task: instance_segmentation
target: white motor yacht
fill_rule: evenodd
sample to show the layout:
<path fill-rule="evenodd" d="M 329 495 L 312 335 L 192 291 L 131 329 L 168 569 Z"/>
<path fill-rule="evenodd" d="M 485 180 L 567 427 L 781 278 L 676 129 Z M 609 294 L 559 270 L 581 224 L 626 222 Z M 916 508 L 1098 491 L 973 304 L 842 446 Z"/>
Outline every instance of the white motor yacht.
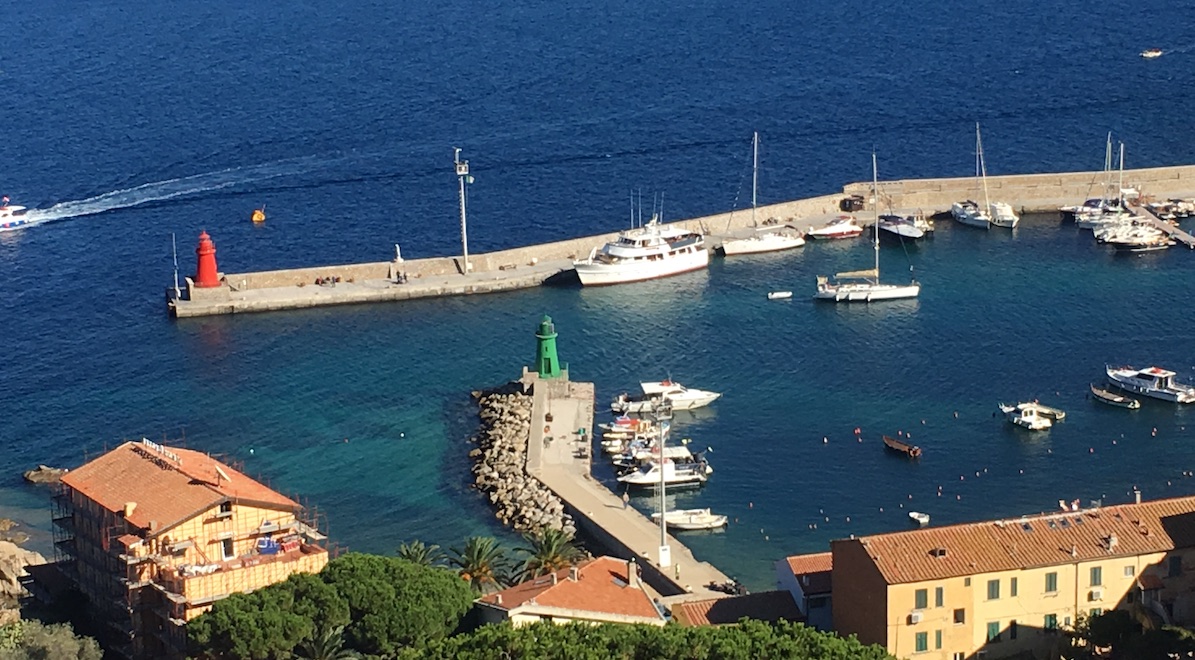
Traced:
<path fill-rule="evenodd" d="M 9 231 L 14 231 L 34 223 L 27 217 L 27 209 L 23 206 L 9 205 L 9 198 L 6 196 L 0 198 L 0 232 Z"/>
<path fill-rule="evenodd" d="M 823 226 L 811 229 L 805 234 L 808 239 L 824 240 L 854 238 L 859 236 L 863 233 L 864 229 L 853 216 L 840 216 Z"/>
<path fill-rule="evenodd" d="M 649 463 L 638 470 L 617 478 L 618 482 L 631 486 L 637 486 L 649 488 L 658 488 L 662 480 L 667 487 L 694 486 L 702 486 L 708 479 L 708 475 L 713 471 L 706 462 L 686 463 L 677 463 L 666 459 L 663 464 L 662 475 L 660 464 L 656 462 Z"/>
<path fill-rule="evenodd" d="M 588 258 L 574 263 L 574 267 L 582 284 L 587 286 L 616 284 L 654 279 L 706 268 L 710 259 L 702 234 L 677 227 L 660 224 L 658 216 L 654 216 L 646 225 L 621 232 L 615 240 L 593 250 Z"/>
<path fill-rule="evenodd" d="M 703 509 L 683 509 L 666 511 L 663 517 L 667 527 L 679 530 L 701 530 L 718 529 L 728 525 L 728 516 L 719 514 L 713 514 L 710 508 Z M 657 522 L 660 520 L 660 513 L 652 513 L 652 519 Z"/>
<path fill-rule="evenodd" d="M 1154 366 L 1141 369 L 1130 367 L 1118 367 L 1106 366 L 1106 372 L 1109 384 L 1124 390 L 1162 400 L 1180 403 L 1195 403 L 1195 387 L 1175 380 L 1175 372 Z"/>
<path fill-rule="evenodd" d="M 673 410 L 687 410 L 706 406 L 720 397 L 721 393 L 696 389 L 687 388 L 680 383 L 667 379 L 662 381 L 650 382 L 641 382 L 640 386 L 645 396 L 649 397 L 658 396 L 662 397 L 669 402 Z"/>

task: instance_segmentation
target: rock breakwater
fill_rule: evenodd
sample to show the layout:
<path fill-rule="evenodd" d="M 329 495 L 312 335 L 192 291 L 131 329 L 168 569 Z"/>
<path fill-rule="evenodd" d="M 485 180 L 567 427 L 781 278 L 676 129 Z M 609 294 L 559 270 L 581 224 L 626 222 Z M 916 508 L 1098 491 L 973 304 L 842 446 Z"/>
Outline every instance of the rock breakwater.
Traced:
<path fill-rule="evenodd" d="M 552 528 L 575 534 L 575 523 L 564 511 L 563 502 L 537 479 L 527 473 L 526 464 L 527 450 L 531 429 L 532 396 L 523 393 L 517 384 L 474 393 L 479 402 L 480 432 L 470 440 L 478 446 L 469 453 L 474 462 L 473 470 L 475 487 L 486 493 L 502 523 L 521 533 L 533 534 L 545 528 Z"/>

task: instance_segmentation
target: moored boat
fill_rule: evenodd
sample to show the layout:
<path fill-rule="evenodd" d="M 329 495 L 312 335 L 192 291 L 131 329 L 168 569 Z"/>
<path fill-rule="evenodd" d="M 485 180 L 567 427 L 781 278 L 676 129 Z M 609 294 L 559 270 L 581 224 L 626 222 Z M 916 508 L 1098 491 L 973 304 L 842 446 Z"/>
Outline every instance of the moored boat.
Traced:
<path fill-rule="evenodd" d="M 908 515 L 912 521 L 920 526 L 928 525 L 930 521 L 930 515 L 925 513 L 914 511 L 910 511 Z"/>
<path fill-rule="evenodd" d="M 1094 384 L 1090 384 L 1090 391 L 1097 401 L 1107 404 L 1128 409 L 1138 409 L 1142 406 L 1139 401 L 1130 397 L 1119 395 L 1113 392 L 1098 387 Z"/>
<path fill-rule="evenodd" d="M 617 477 L 617 481 L 626 485 L 650 488 L 658 488 L 662 482 L 669 487 L 701 486 L 708 480 L 708 476 L 712 471 L 708 464 L 703 461 L 692 463 L 678 463 L 665 459 L 662 470 L 659 462 L 652 462 L 633 472 Z"/>
<path fill-rule="evenodd" d="M 1065 413 L 1059 410 L 1043 406 L 1035 402 L 1024 402 L 1013 405 L 999 403 L 999 408 L 1009 422 L 1030 430 L 1038 431 L 1051 429 L 1054 421 L 1065 417 Z"/>
<path fill-rule="evenodd" d="M 1119 367 L 1105 366 L 1108 383 L 1123 390 L 1167 401 L 1182 403 L 1195 403 L 1195 387 L 1175 380 L 1175 372 L 1154 366 L 1141 369 L 1130 367 Z"/>
<path fill-rule="evenodd" d="M 810 229 L 806 233 L 806 237 L 811 239 L 824 240 L 854 238 L 859 236 L 863 233 L 864 229 L 853 216 L 840 216 L 820 227 Z"/>
<path fill-rule="evenodd" d="M 918 240 L 932 233 L 933 229 L 932 222 L 927 220 L 923 217 L 919 216 L 879 215 L 879 221 L 880 236 L 893 238 L 902 242 Z"/>
<path fill-rule="evenodd" d="M 670 379 L 666 379 L 662 381 L 640 382 L 641 389 L 646 396 L 659 396 L 664 398 L 674 410 L 687 410 L 706 406 L 720 397 L 721 393 L 686 387 L 677 382 Z"/>
<path fill-rule="evenodd" d="M 777 300 L 792 299 L 793 291 L 774 291 L 768 293 L 767 296 L 769 300 Z"/>
<path fill-rule="evenodd" d="M 574 262 L 574 268 L 582 284 L 587 286 L 626 283 L 660 278 L 706 268 L 710 259 L 702 234 L 678 227 L 659 224 L 659 216 L 654 216 L 646 225 L 620 232 L 616 239 L 599 248 L 594 248 L 587 259 Z"/>
<path fill-rule="evenodd" d="M 904 454 L 910 458 L 920 458 L 922 451 L 920 447 L 900 439 L 885 435 L 881 437 L 887 449 Z"/>
<path fill-rule="evenodd" d="M 705 530 L 722 528 L 728 525 L 728 516 L 720 514 L 713 514 L 710 508 L 702 509 L 683 509 L 666 511 L 664 515 L 664 522 L 667 527 L 679 530 Z M 652 513 L 652 519 L 657 522 L 660 520 L 660 513 Z"/>

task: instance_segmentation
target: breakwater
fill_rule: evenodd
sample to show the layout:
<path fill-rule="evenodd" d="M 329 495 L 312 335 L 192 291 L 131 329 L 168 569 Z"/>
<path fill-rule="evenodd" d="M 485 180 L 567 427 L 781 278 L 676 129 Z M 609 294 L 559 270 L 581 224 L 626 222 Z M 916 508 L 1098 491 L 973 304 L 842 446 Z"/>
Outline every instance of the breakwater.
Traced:
<path fill-rule="evenodd" d="M 526 468 L 527 450 L 531 427 L 532 396 L 523 393 L 514 385 L 473 393 L 478 400 L 481 429 L 472 440 L 478 447 L 469 452 L 474 462 L 475 487 L 486 493 L 501 523 L 521 533 L 531 533 L 544 528 L 552 528 L 575 534 L 576 528 L 571 517 L 564 513 L 564 504 L 537 479 L 528 475 Z"/>
<path fill-rule="evenodd" d="M 167 292 L 168 310 L 177 318 L 306 308 L 319 306 L 387 302 L 433 297 L 491 293 L 529 288 L 568 276 L 574 260 L 586 257 L 592 249 L 614 238 L 618 232 L 609 233 L 471 255 L 467 269 L 460 256 L 407 260 L 397 257 L 389 261 L 243 273 L 221 273 L 218 287 L 198 287 L 188 276 L 184 290 Z M 1024 212 L 1050 211 L 1102 193 L 1106 172 L 987 176 L 988 195 L 993 199 L 1007 202 Z M 919 212 L 930 215 L 948 211 L 953 202 L 982 195 L 975 177 L 880 181 L 880 208 L 900 213 Z M 774 218 L 804 231 L 839 213 L 839 203 L 849 195 L 871 200 L 871 182 L 846 184 L 841 192 L 758 207 L 756 217 L 761 221 Z M 1143 200 L 1195 196 L 1195 165 L 1128 170 L 1123 173 L 1123 187 L 1139 190 Z M 709 235 L 711 248 L 720 244 L 721 237 L 750 226 L 750 210 L 740 210 L 670 223 Z"/>

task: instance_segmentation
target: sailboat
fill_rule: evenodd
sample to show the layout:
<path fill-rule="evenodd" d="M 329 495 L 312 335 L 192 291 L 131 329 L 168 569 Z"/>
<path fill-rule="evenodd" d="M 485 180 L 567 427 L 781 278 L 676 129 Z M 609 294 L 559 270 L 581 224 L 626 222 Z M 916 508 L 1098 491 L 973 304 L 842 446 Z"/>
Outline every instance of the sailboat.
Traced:
<path fill-rule="evenodd" d="M 1019 218 L 1009 203 L 1000 201 L 993 202 L 988 199 L 988 189 L 986 183 L 986 164 L 984 158 L 979 125 L 977 121 L 976 126 L 976 146 L 985 199 L 991 225 L 1008 228 L 1015 228 L 1019 222 Z"/>
<path fill-rule="evenodd" d="M 986 210 L 990 204 L 987 198 L 986 180 L 983 163 L 981 143 L 979 136 L 979 128 L 977 122 L 976 127 L 977 144 L 976 149 L 976 178 L 984 193 L 985 202 L 982 208 L 973 200 L 952 203 L 951 213 L 955 220 L 963 224 L 986 229 L 990 228 L 993 221 Z"/>
<path fill-rule="evenodd" d="M 756 216 L 757 208 L 758 152 L 759 139 L 757 131 L 753 135 L 752 220 L 752 234 L 744 238 L 727 238 L 722 245 L 722 250 L 725 256 L 778 251 L 799 247 L 805 244 L 804 238 L 797 232 L 784 228 L 778 230 L 772 226 L 759 227 Z"/>
<path fill-rule="evenodd" d="M 875 269 L 836 273 L 832 282 L 827 276 L 818 276 L 816 299 L 838 302 L 868 302 L 881 300 L 914 298 L 919 295 L 920 285 L 914 280 L 906 285 L 884 284 L 880 282 L 879 256 L 880 252 L 879 239 L 879 210 L 878 173 L 875 153 L 873 151 L 873 205 L 875 213 L 875 222 L 873 226 L 873 246 L 875 257 Z"/>

